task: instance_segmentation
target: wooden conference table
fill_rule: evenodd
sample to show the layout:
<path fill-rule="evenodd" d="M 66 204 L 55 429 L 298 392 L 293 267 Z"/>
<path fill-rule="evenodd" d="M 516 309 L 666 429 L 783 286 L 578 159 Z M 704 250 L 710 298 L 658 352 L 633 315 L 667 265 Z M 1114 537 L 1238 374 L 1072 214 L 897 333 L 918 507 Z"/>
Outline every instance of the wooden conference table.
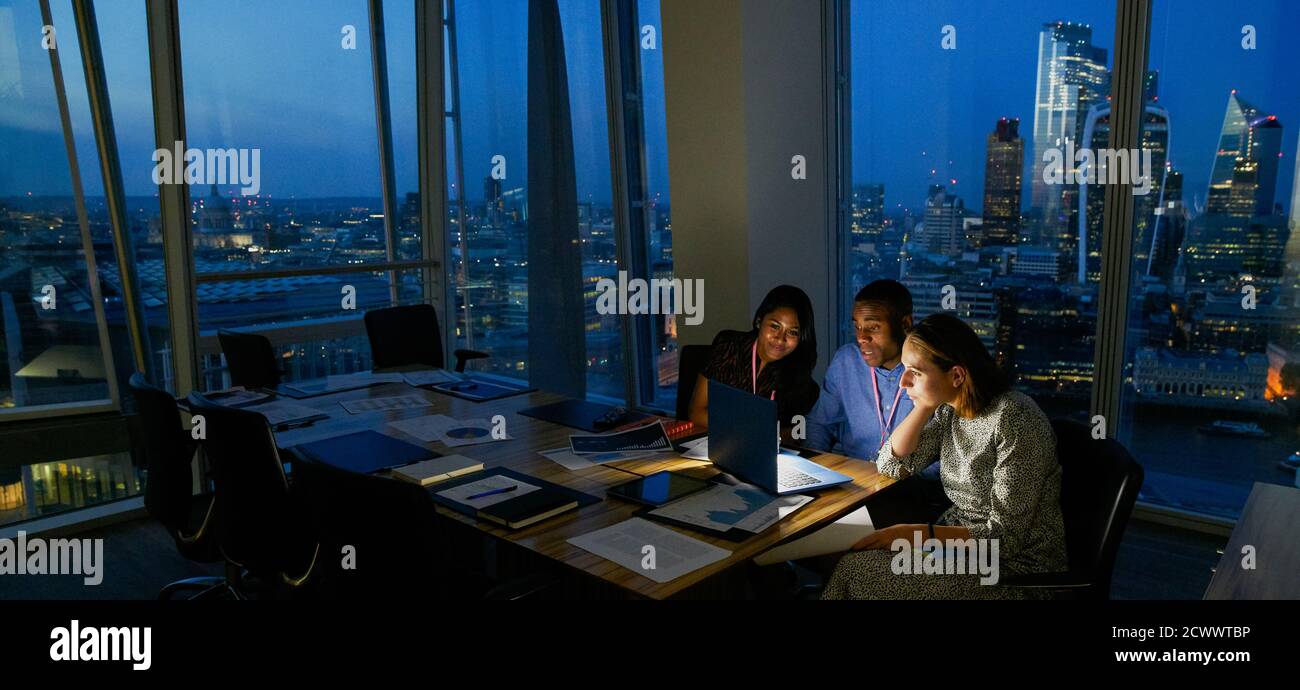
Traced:
<path fill-rule="evenodd" d="M 371 428 L 444 454 L 460 454 L 483 462 L 486 467 L 503 467 L 605 499 L 518 530 L 510 530 L 437 506 L 439 514 L 600 579 L 627 593 L 658 600 L 676 596 L 780 543 L 807 534 L 852 512 L 871 496 L 896 481 L 877 472 L 875 463 L 835 454 L 821 454 L 812 460 L 853 478 L 853 482 L 817 492 L 811 502 L 758 535 L 739 543 L 682 528 L 678 532 L 730 551 L 731 556 L 666 583 L 659 583 L 568 543 L 568 539 L 630 519 L 640 507 L 619 499 L 606 499 L 605 490 L 635 478 L 629 472 L 644 475 L 663 470 L 678 470 L 705 477 L 718 473 L 710 463 L 686 459 L 673 454 L 657 458 L 612 463 L 624 471 L 603 465 L 573 472 L 540 455 L 539 451 L 567 447 L 570 434 L 590 433 L 518 414 L 519 410 L 566 399 L 561 395 L 535 391 L 487 402 L 474 402 L 400 383 L 384 383 L 366 388 L 301 399 L 295 402 L 330 413 L 331 418 L 309 427 L 276 433 L 280 446 L 297 444 L 297 438 L 347 421 L 350 416 L 338 402 L 408 394 L 423 395 L 433 406 L 384 411 Z M 386 424 L 392 420 L 442 413 L 460 419 L 505 417 L 509 439 L 449 449 L 438 442 L 424 443 Z"/>
<path fill-rule="evenodd" d="M 1300 600 L 1300 543 L 1295 536 L 1295 527 L 1300 524 L 1300 488 L 1255 482 L 1203 599 Z M 1247 546 L 1251 546 L 1255 555 L 1251 569 L 1243 567 Z"/>

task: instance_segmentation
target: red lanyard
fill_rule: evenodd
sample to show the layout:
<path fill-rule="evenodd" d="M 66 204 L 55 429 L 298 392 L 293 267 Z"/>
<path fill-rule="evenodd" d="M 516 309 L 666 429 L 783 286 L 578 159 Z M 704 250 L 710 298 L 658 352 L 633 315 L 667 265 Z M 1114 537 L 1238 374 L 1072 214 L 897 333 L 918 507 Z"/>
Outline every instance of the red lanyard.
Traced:
<path fill-rule="evenodd" d="M 898 386 L 887 424 L 881 409 L 881 402 L 876 375 L 876 369 L 871 367 L 871 377 L 877 415 L 881 432 L 881 438 L 880 447 L 883 447 L 889 435 L 889 431 L 892 426 L 893 420 L 896 413 L 902 390 L 901 385 Z"/>
<path fill-rule="evenodd" d="M 757 357 L 756 355 L 757 339 L 756 339 L 752 349 L 751 361 L 752 391 L 757 396 L 756 380 L 757 374 Z M 769 399 L 774 400 L 775 396 L 775 390 L 773 390 Z"/>

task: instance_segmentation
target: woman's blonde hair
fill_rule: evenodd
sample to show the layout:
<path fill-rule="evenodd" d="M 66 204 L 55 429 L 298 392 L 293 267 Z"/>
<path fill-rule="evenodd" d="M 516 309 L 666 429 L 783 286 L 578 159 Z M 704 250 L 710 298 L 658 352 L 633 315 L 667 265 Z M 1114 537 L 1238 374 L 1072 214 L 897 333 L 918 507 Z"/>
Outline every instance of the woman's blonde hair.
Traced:
<path fill-rule="evenodd" d="M 965 418 L 977 416 L 994 399 L 1009 388 L 1009 382 L 971 327 L 957 317 L 944 313 L 937 313 L 925 318 L 909 331 L 905 340 L 946 373 L 956 366 L 962 366 L 967 375 L 958 390 L 957 399 L 953 406 L 958 415 Z"/>

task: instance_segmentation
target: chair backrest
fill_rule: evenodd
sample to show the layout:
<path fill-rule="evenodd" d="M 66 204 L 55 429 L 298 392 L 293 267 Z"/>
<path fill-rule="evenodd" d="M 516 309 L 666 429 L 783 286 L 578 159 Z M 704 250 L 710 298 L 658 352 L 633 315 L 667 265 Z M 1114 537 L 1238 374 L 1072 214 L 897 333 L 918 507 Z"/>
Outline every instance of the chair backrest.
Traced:
<path fill-rule="evenodd" d="M 128 384 L 134 398 L 142 429 L 137 447 L 142 466 L 147 472 L 145 487 L 145 506 L 150 515 L 172 531 L 183 530 L 186 526 L 192 501 L 193 472 L 191 464 L 194 448 L 187 431 L 183 428 L 179 409 L 175 400 L 169 393 L 149 384 L 141 373 L 137 372 L 130 377 Z"/>
<path fill-rule="evenodd" d="M 407 598 L 411 590 L 401 584 L 407 583 L 438 598 L 440 576 L 447 568 L 443 556 L 449 551 L 443 541 L 435 506 L 426 488 L 394 479 L 357 473 L 305 459 L 294 463 L 295 490 L 301 490 L 305 503 L 309 506 L 323 554 L 331 555 L 319 561 L 316 576 L 318 593 L 326 597 L 349 598 Z M 351 567 L 344 567 L 345 555 L 355 559 Z"/>
<path fill-rule="evenodd" d="M 200 441 L 208 458 L 215 490 L 215 539 L 225 558 L 254 572 L 272 572 L 298 565 L 308 534 L 306 517 L 293 502 L 287 478 L 269 424 L 264 416 L 255 412 L 217 405 L 198 393 L 192 393 L 189 397 L 191 413 L 203 416 L 204 434 Z"/>
<path fill-rule="evenodd" d="M 273 348 L 268 338 L 258 334 L 220 330 L 217 335 L 225 358 L 232 385 L 250 388 L 273 388 L 281 382 L 281 375 Z"/>
<path fill-rule="evenodd" d="M 1070 571 L 1087 575 L 1092 583 L 1089 595 L 1099 598 L 1108 598 L 1115 559 L 1144 478 L 1144 471 L 1123 445 L 1112 439 L 1094 439 L 1088 426 L 1072 421 L 1057 419 L 1051 422 L 1057 441 L 1057 456 L 1062 468 L 1061 504 L 1070 567 Z"/>
<path fill-rule="evenodd" d="M 679 349 L 678 377 L 676 403 L 676 418 L 682 420 L 689 419 L 690 404 L 692 399 L 697 378 L 706 365 L 711 355 L 712 345 L 686 345 Z"/>
<path fill-rule="evenodd" d="M 421 364 L 441 369 L 444 365 L 442 341 L 437 313 L 434 307 L 428 304 L 415 304 L 368 311 L 365 315 L 364 320 L 371 350 L 374 369 L 414 364 Z"/>

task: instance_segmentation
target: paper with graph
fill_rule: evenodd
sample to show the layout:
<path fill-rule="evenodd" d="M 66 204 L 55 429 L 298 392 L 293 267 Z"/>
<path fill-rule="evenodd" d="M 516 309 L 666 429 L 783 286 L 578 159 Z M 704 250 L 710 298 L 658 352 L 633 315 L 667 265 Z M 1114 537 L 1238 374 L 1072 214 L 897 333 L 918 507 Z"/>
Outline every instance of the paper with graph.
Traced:
<path fill-rule="evenodd" d="M 579 455 L 618 452 L 659 451 L 667 451 L 673 448 L 661 421 L 614 434 L 598 435 L 570 435 L 570 445 L 572 452 Z"/>

